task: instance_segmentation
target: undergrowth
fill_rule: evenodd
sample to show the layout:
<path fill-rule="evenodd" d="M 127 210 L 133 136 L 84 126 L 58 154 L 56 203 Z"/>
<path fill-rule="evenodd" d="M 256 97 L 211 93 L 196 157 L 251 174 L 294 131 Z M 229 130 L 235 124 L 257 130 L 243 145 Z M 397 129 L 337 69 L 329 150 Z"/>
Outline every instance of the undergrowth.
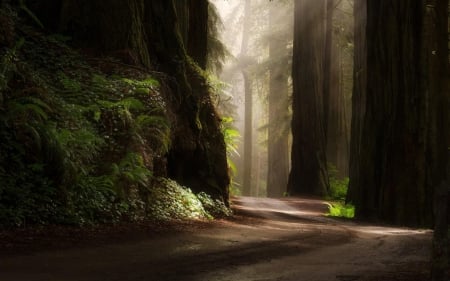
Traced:
<path fill-rule="evenodd" d="M 345 204 L 346 197 L 348 189 L 349 179 L 350 178 L 346 177 L 341 180 L 338 175 L 338 170 L 333 165 L 329 164 L 328 167 L 330 187 L 329 197 L 327 198 L 332 202 L 328 204 L 329 210 L 328 216 L 339 217 L 350 218 L 354 218 L 354 206 L 350 204 Z"/>
<path fill-rule="evenodd" d="M 165 102 L 160 92 L 160 82 L 149 74 L 132 68 L 121 67 L 112 60 L 108 59 L 93 62 L 71 49 L 57 36 L 45 36 L 28 30 L 24 27 L 21 32 L 25 34 L 23 38 L 15 38 L 16 43 L 9 47 L 0 47 L 0 227 L 20 226 L 51 223 L 80 225 L 125 220 L 133 221 L 146 219 L 152 216 L 162 219 L 212 217 L 226 211 L 223 206 L 204 195 L 199 196 L 169 180 L 157 180 L 154 171 L 170 148 L 171 125 L 167 115 Z"/>
<path fill-rule="evenodd" d="M 333 202 L 328 204 L 329 210 L 329 211 L 328 215 L 334 217 L 353 218 L 354 218 L 355 212 L 354 206 L 350 204 L 345 204 L 341 202 Z"/>
<path fill-rule="evenodd" d="M 149 200 L 148 211 L 151 218 L 159 220 L 180 219 L 209 219 L 230 216 L 231 214 L 231 210 L 225 206 L 222 201 L 213 199 L 207 194 L 203 192 L 195 194 L 188 188 L 180 185 L 174 181 L 169 179 L 159 178 L 153 188 L 149 190 Z"/>

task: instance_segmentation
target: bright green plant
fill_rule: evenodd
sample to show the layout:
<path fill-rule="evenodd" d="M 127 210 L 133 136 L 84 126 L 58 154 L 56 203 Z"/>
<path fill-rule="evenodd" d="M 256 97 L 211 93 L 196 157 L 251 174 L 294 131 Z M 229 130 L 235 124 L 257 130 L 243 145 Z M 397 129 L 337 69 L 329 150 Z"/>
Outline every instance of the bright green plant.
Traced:
<path fill-rule="evenodd" d="M 345 201 L 347 193 L 349 181 L 348 177 L 341 179 L 338 178 L 338 172 L 335 166 L 329 164 L 328 167 L 330 186 L 329 200 L 330 199 L 335 201 L 328 204 L 329 210 L 329 216 L 349 218 L 354 218 L 354 206 L 350 204 L 345 204 Z"/>
<path fill-rule="evenodd" d="M 329 177 L 330 187 L 330 191 L 329 193 L 330 199 L 335 200 L 344 201 L 346 197 L 348 188 L 349 181 L 348 177 L 341 179 L 338 178 L 338 172 L 335 166 L 334 166 L 330 164 L 328 166 Z"/>
<path fill-rule="evenodd" d="M 232 160 L 233 155 L 239 157 L 238 148 L 238 144 L 240 137 L 239 131 L 235 129 L 232 125 L 234 120 L 230 117 L 224 117 L 222 120 L 222 133 L 223 133 L 226 146 L 228 166 L 230 170 L 231 184 L 230 189 L 230 193 L 237 196 L 240 195 L 240 190 L 237 183 L 233 181 L 233 176 L 237 173 L 237 169 L 235 164 Z"/>
<path fill-rule="evenodd" d="M 334 217 L 354 218 L 355 213 L 355 209 L 353 205 L 349 204 L 345 204 L 338 202 L 328 203 L 329 211 L 328 215 Z"/>

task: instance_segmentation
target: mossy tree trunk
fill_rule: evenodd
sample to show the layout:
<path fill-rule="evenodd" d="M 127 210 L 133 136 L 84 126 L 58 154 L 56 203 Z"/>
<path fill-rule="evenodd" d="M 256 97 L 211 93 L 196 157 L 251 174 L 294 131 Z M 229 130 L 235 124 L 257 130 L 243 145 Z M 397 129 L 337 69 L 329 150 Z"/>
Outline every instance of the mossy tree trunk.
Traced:
<path fill-rule="evenodd" d="M 220 126 L 220 119 L 211 100 L 211 91 L 204 76 L 198 70 L 197 64 L 204 68 L 207 54 L 206 47 L 208 14 L 201 11 L 207 10 L 208 1 L 184 1 L 185 14 L 196 14 L 187 24 L 187 37 L 185 41 L 195 50 L 194 61 L 189 59 L 185 46 L 177 17 L 174 1 L 160 0 L 132 0 L 128 1 L 116 0 L 106 2 L 98 0 L 66 1 L 46 0 L 47 5 L 38 4 L 36 10 L 38 15 L 47 13 L 46 7 L 52 6 L 60 8 L 53 12 L 50 28 L 73 36 L 74 44 L 93 51 L 95 53 L 113 55 L 126 53 L 127 63 L 141 66 L 164 73 L 163 82 L 166 86 L 167 105 L 172 117 L 172 141 L 168 157 L 168 175 L 197 192 L 204 191 L 218 198 L 222 198 L 227 202 L 229 179 L 225 145 Z M 183 5 L 178 5 L 177 10 L 183 9 Z"/>
<path fill-rule="evenodd" d="M 229 179 L 225 144 L 220 128 L 220 119 L 211 100 L 210 91 L 205 78 L 198 71 L 193 63 L 188 60 L 177 25 L 175 9 L 172 1 L 164 1 L 148 1 L 146 14 L 149 18 L 146 25 L 151 53 L 158 59 L 161 70 L 176 80 L 171 80 L 170 87 L 175 96 L 170 99 L 172 109 L 176 115 L 173 128 L 172 145 L 168 156 L 169 175 L 181 183 L 190 187 L 195 191 L 205 191 L 215 197 L 221 197 L 228 201 L 228 191 Z M 204 33 L 205 40 L 198 40 L 198 48 L 206 50 L 206 39 L 207 33 Z M 202 18 L 203 24 L 207 26 L 207 14 Z"/>

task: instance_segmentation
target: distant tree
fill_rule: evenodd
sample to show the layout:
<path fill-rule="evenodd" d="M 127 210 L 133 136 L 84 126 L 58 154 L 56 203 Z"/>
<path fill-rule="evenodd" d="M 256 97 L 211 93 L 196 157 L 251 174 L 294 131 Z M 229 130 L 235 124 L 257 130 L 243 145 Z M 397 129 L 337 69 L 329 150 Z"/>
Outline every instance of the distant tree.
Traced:
<path fill-rule="evenodd" d="M 290 65 L 288 56 L 289 54 L 288 46 L 291 36 L 291 30 L 282 17 L 289 15 L 288 11 L 289 7 L 284 3 L 273 2 L 269 6 L 269 19 L 270 23 L 269 27 L 270 33 L 267 35 L 269 43 L 269 56 L 268 60 L 269 78 L 268 109 L 268 160 L 267 183 L 267 195 L 270 197 L 280 197 L 287 189 L 287 183 L 289 175 L 289 136 L 288 131 L 284 123 L 289 116 L 289 65 Z"/>
<path fill-rule="evenodd" d="M 243 19 L 243 28 L 240 58 L 241 67 L 244 84 L 245 107 L 244 128 L 244 159 L 243 182 L 243 195 L 251 195 L 252 191 L 252 183 L 253 139 L 253 96 L 251 75 L 248 68 L 248 64 L 250 59 L 248 53 L 249 40 L 251 29 L 251 1 L 245 1 L 245 5 Z"/>
<path fill-rule="evenodd" d="M 293 103 L 292 108 L 293 112 L 292 125 L 293 142 L 291 159 L 292 165 L 288 185 L 288 191 L 293 194 L 327 195 L 329 187 L 326 158 L 326 138 L 324 114 L 324 90 L 323 86 L 324 72 L 326 1 L 322 0 L 295 0 L 295 9 L 294 42 L 292 69 L 293 89 Z"/>
<path fill-rule="evenodd" d="M 347 86 L 352 81 L 348 76 L 352 74 L 351 65 L 351 60 L 353 59 L 351 45 L 352 41 L 349 37 L 351 21 L 353 21 L 353 17 L 349 16 L 351 12 L 350 1 L 327 1 L 327 23 L 325 56 L 324 77 L 325 109 L 327 124 L 326 128 L 327 136 L 327 160 L 336 170 L 336 176 L 343 178 L 348 176 L 348 163 L 350 131 L 350 120 L 348 117 L 351 111 L 350 106 L 351 89 Z"/>

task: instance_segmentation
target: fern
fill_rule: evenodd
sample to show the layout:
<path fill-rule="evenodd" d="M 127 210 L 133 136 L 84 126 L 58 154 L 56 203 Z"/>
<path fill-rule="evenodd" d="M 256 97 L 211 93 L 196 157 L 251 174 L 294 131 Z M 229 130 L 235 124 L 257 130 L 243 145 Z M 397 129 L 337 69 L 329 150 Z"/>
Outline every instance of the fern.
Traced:
<path fill-rule="evenodd" d="M 24 0 L 19 0 L 19 5 L 22 10 L 41 28 L 44 29 L 44 25 L 42 23 L 34 13 L 25 5 Z"/>
<path fill-rule="evenodd" d="M 115 103 L 114 106 L 118 107 L 122 107 L 128 110 L 136 110 L 136 111 L 145 109 L 144 104 L 139 100 L 135 98 L 131 97 L 130 98 L 126 98 L 120 101 Z"/>
<path fill-rule="evenodd" d="M 113 164 L 112 168 L 114 176 L 125 181 L 126 183 L 131 184 L 136 184 L 142 187 L 144 187 L 148 185 L 152 175 L 151 171 L 146 168 L 144 164 L 143 157 L 135 153 L 130 152 L 126 154 L 126 156 L 121 160 L 119 164 Z"/>
<path fill-rule="evenodd" d="M 22 36 L 18 41 L 13 48 L 9 49 L 3 57 L 3 58 L 0 65 L 0 108 L 5 98 L 3 95 L 3 92 L 7 87 L 12 72 L 13 74 L 16 70 L 16 67 L 14 61 L 14 59 L 18 50 L 21 49 L 25 42 L 25 40 Z"/>
<path fill-rule="evenodd" d="M 155 89 L 159 87 L 160 85 L 158 81 L 151 77 L 149 77 L 141 81 L 124 78 L 123 77 L 122 81 L 128 84 L 137 88 L 146 88 Z"/>
<path fill-rule="evenodd" d="M 169 150 L 170 144 L 170 126 L 167 118 L 160 116 L 152 116 L 143 114 L 145 115 L 139 115 L 136 120 L 135 124 L 137 129 L 137 133 L 153 140 L 158 147 L 157 151 L 161 153 L 165 153 Z"/>
<path fill-rule="evenodd" d="M 47 120 L 48 116 L 47 112 L 51 112 L 52 111 L 49 105 L 42 100 L 38 98 L 34 97 L 23 97 L 17 99 L 11 100 L 7 105 L 9 118 L 12 119 L 28 120 L 33 119 L 42 122 Z"/>
<path fill-rule="evenodd" d="M 76 80 L 72 79 L 69 78 L 65 73 L 61 72 L 59 72 L 57 76 L 58 76 L 60 82 L 65 90 L 71 93 L 79 93 L 82 91 L 82 87 L 81 83 Z"/>

